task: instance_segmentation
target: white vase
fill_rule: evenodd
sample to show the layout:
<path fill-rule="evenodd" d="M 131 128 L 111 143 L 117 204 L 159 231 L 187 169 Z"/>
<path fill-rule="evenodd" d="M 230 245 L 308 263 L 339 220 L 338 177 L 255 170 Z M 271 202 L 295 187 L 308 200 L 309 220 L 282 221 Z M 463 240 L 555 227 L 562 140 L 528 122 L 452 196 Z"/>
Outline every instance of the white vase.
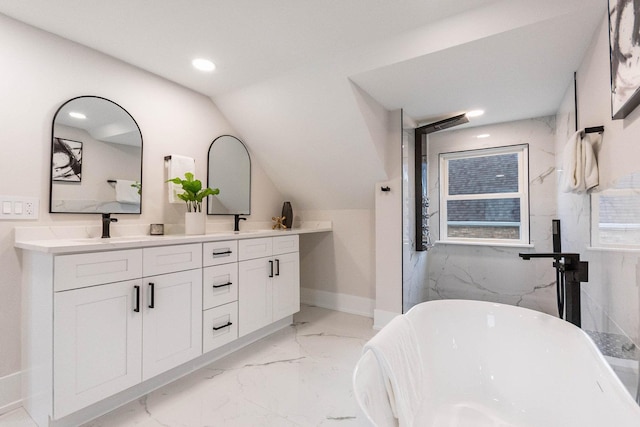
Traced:
<path fill-rule="evenodd" d="M 204 212 L 185 212 L 185 235 L 198 235 L 205 234 L 206 226 L 206 217 Z"/>

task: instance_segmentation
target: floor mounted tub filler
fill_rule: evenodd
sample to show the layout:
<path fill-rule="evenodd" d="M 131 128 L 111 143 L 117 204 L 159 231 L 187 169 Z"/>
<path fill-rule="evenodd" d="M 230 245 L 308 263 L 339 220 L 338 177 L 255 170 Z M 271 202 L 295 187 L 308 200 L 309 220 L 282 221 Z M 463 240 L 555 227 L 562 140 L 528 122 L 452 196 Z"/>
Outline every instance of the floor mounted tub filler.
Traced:
<path fill-rule="evenodd" d="M 591 340 L 582 330 L 567 322 L 545 314 L 524 308 L 478 301 L 442 300 L 419 304 L 404 315 L 398 316 L 366 344 L 353 376 L 355 395 L 364 418 L 373 426 L 468 427 L 640 427 L 640 409 Z"/>

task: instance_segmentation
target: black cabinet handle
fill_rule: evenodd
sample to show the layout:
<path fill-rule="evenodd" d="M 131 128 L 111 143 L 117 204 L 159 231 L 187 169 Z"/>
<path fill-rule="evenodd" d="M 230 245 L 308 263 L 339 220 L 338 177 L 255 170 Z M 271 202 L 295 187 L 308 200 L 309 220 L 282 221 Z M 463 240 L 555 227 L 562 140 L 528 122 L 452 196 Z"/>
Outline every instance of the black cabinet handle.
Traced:
<path fill-rule="evenodd" d="M 274 276 L 274 268 L 273 270 L 274 264 L 272 260 L 269 261 L 270 269 L 269 278 L 273 278 Z"/>
<path fill-rule="evenodd" d="M 222 252 L 212 252 L 212 255 L 213 257 L 227 255 L 232 253 L 231 249 L 226 251 Z"/>
<path fill-rule="evenodd" d="M 136 301 L 134 311 L 135 312 L 140 312 L 140 286 L 136 285 L 137 286 L 134 286 L 136 298 L 135 297 Z"/>
<path fill-rule="evenodd" d="M 275 260 L 276 264 L 276 271 L 275 276 L 279 276 L 280 270 L 280 264 L 279 259 L 277 259 Z"/>
<path fill-rule="evenodd" d="M 217 327 L 216 327 L 211 328 L 215 331 L 228 327 L 232 325 L 232 322 L 228 322 L 227 324 Z"/>
<path fill-rule="evenodd" d="M 150 295 L 150 302 L 148 306 L 150 308 L 154 308 L 155 292 L 155 287 L 154 283 L 149 283 Z"/>
<path fill-rule="evenodd" d="M 219 288 L 223 287 L 230 286 L 234 283 L 231 282 L 228 282 L 223 284 L 217 285 L 212 285 L 213 288 Z"/>

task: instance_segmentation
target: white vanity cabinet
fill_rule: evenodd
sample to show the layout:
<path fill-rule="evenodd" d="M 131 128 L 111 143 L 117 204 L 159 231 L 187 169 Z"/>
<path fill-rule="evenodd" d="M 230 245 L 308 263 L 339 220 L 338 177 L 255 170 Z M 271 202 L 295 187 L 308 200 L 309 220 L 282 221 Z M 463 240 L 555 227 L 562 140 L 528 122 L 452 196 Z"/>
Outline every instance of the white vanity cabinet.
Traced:
<path fill-rule="evenodd" d="M 58 256 L 54 258 L 54 345 L 53 350 L 54 378 L 53 382 L 55 418 L 60 418 L 201 355 L 202 281 L 201 274 L 202 244 L 192 244 L 129 250 Z M 121 278 L 132 278 L 133 280 L 108 283 Z M 147 277 L 147 273 L 166 273 Z"/>
<path fill-rule="evenodd" d="M 281 319 L 296 313 L 300 309 L 299 254 L 298 235 L 292 235 L 279 237 L 251 239 L 239 241 L 239 261 L 238 265 L 239 299 L 238 306 L 239 336 L 243 336 Z"/>
<path fill-rule="evenodd" d="M 169 237 L 165 240 L 143 239 L 138 243 L 90 241 L 17 241 L 15 245 L 23 250 L 23 381 L 22 386 L 24 407 L 39 426 L 56 427 L 76 426 L 118 406 L 124 404 L 250 343 L 289 325 L 300 308 L 298 233 L 266 231 L 262 237 L 229 235 L 226 239 L 208 236 Z"/>

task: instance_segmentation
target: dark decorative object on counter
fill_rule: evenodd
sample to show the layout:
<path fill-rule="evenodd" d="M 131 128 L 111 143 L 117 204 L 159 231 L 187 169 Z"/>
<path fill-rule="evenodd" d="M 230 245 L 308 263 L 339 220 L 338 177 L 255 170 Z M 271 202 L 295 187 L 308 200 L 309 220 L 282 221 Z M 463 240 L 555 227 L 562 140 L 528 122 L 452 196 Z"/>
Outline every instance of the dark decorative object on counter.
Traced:
<path fill-rule="evenodd" d="M 282 223 L 286 226 L 287 229 L 291 229 L 293 224 L 293 212 L 291 204 L 289 201 L 285 201 L 283 205 L 282 212 L 282 216 L 285 217 Z"/>

